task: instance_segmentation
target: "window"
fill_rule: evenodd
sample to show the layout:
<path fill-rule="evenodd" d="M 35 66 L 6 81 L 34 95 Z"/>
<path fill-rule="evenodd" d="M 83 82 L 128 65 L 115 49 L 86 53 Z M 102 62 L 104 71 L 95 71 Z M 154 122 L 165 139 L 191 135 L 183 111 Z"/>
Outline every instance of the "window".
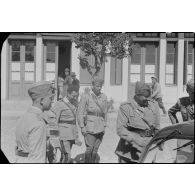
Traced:
<path fill-rule="evenodd" d="M 47 45 L 46 49 L 47 47 L 46 52 L 47 50 L 46 55 L 46 59 L 45 74 L 45 79 L 48 81 L 54 80 L 55 78 L 56 70 L 56 66 L 55 61 L 56 61 L 55 57 L 56 53 L 56 44 L 53 42 L 47 42 L 46 47 Z"/>
<path fill-rule="evenodd" d="M 15 40 L 13 41 L 11 41 L 10 44 L 12 47 L 12 55 L 10 56 L 12 56 L 11 60 L 13 61 L 11 62 L 19 62 L 20 60 L 20 51 L 21 41 Z"/>
<path fill-rule="evenodd" d="M 142 57 L 141 50 L 141 46 L 140 44 L 136 44 L 136 46 L 133 52 L 133 54 L 131 60 L 130 75 L 130 82 L 133 83 L 134 83 L 141 80 L 141 55 Z"/>
<path fill-rule="evenodd" d="M 167 42 L 166 58 L 166 62 L 165 79 L 165 83 L 168 85 L 172 85 L 177 84 L 176 75 L 177 75 L 176 71 L 177 69 L 176 65 L 177 65 L 176 55 L 177 57 L 176 44 L 177 46 L 176 42 Z"/>
<path fill-rule="evenodd" d="M 24 42 L 25 46 L 25 61 L 28 62 L 34 62 L 34 49 L 35 43 L 32 41 L 26 41 Z"/>
<path fill-rule="evenodd" d="M 184 80 L 184 86 L 187 82 L 187 81 L 191 79 L 192 78 L 194 78 L 194 42 L 192 42 L 186 41 L 185 43 L 184 58 L 184 77 L 183 82 Z"/>
<path fill-rule="evenodd" d="M 147 43 L 145 47 L 145 82 L 147 83 L 151 83 L 151 77 L 154 76 L 155 76 L 155 72 L 157 57 L 156 45 L 152 43 L 151 44 Z"/>
<path fill-rule="evenodd" d="M 80 83 L 83 84 L 91 84 L 92 78 L 92 77 L 88 71 L 87 68 L 85 68 L 81 66 L 80 67 Z M 92 67 L 92 72 L 96 71 L 95 70 L 94 66 L 95 64 L 95 60 L 94 56 L 90 55 L 92 56 L 85 56 L 83 51 L 81 51 L 81 57 L 82 57 L 86 58 L 88 62 Z M 99 77 L 102 79 L 104 79 L 105 64 L 103 64 L 99 73 Z"/>
<path fill-rule="evenodd" d="M 116 59 L 118 58 L 111 57 L 111 69 L 110 67 L 111 71 L 110 80 L 111 85 L 122 85 L 122 60 L 120 59 Z"/>

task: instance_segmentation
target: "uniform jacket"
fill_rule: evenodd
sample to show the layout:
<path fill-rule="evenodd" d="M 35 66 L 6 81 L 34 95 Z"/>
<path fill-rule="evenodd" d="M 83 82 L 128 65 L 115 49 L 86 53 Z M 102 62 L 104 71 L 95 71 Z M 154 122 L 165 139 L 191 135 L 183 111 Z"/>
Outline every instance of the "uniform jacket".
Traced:
<path fill-rule="evenodd" d="M 86 129 L 88 133 L 96 134 L 105 131 L 105 129 L 107 118 L 107 99 L 106 95 L 102 93 L 98 96 L 96 96 L 91 90 L 87 95 L 87 93 L 82 95 L 78 108 L 77 114 L 78 118 L 78 123 L 80 127 L 82 127 L 86 126 Z M 100 116 L 94 116 L 87 114 L 88 112 L 97 113 L 101 113 L 101 111 L 100 109 L 95 102 L 93 98 L 95 97 L 96 98 L 99 104 L 103 110 L 105 117 L 104 118 Z M 85 125 L 84 118 L 86 115 L 86 123 Z"/>
<path fill-rule="evenodd" d="M 131 160 L 136 162 L 138 161 L 142 151 L 145 148 L 136 147 L 136 144 L 131 143 L 132 137 L 136 142 L 136 139 L 141 139 L 141 135 L 137 132 L 141 132 L 147 130 L 145 129 L 150 129 L 149 124 L 151 127 L 151 125 L 155 127 L 155 129 L 159 130 L 160 126 L 160 119 L 159 108 L 156 102 L 157 101 L 152 100 L 148 102 L 148 107 L 143 108 L 138 105 L 135 101 L 136 100 L 133 100 L 129 102 L 122 103 L 119 109 L 117 120 L 117 133 L 121 139 L 120 140 L 115 153 L 121 157 L 124 157 Z M 149 142 L 151 138 L 152 137 L 145 137 L 148 141 Z M 144 117 L 148 122 L 148 124 L 141 118 Z"/>
<path fill-rule="evenodd" d="M 65 140 L 74 140 L 78 138 L 78 130 L 76 124 L 69 124 L 62 121 L 76 121 L 76 107 L 70 103 L 68 99 L 66 97 L 56 102 L 51 109 L 56 115 L 57 122 L 58 122 L 60 137 L 60 139 Z M 74 114 L 73 115 L 72 109 L 74 112 Z M 69 107 L 67 105 L 68 103 Z M 72 110 L 70 108 L 71 106 Z"/>
<path fill-rule="evenodd" d="M 195 119 L 194 118 L 194 104 L 190 99 L 190 97 L 181 97 L 183 98 L 179 98 L 176 104 L 169 109 L 168 112 L 169 117 L 173 125 L 174 124 L 179 122 L 176 115 L 177 112 L 181 112 L 181 113 L 183 120 L 183 121 L 187 121 Z"/>
<path fill-rule="evenodd" d="M 27 156 L 29 157 L 21 157 L 21 158 L 17 156 L 17 163 L 45 163 L 46 161 L 46 134 L 47 130 L 45 121 L 43 116 L 43 112 L 38 108 L 32 106 L 32 107 L 28 109 L 26 113 L 20 118 L 16 127 L 16 133 L 15 131 L 16 139 L 16 150 L 19 151 L 30 154 Z"/>
<path fill-rule="evenodd" d="M 152 86 L 152 93 L 151 97 L 156 100 L 156 99 L 164 97 L 163 96 L 161 90 L 161 88 L 160 84 L 156 82 L 155 85 Z"/>

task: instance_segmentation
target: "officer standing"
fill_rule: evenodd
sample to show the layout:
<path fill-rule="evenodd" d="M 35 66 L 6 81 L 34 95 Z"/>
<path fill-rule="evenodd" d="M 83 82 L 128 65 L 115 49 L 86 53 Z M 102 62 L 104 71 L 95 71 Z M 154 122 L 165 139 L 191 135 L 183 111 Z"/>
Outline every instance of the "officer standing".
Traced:
<path fill-rule="evenodd" d="M 183 97 L 178 99 L 177 103 L 168 110 L 168 114 L 170 119 L 172 123 L 172 124 L 179 123 L 179 122 L 176 115 L 177 112 L 181 112 L 181 113 L 183 120 L 183 121 L 187 121 L 195 119 L 194 118 L 194 79 L 190 79 L 187 84 L 186 89 L 186 90 L 189 95 L 188 97 Z"/>
<path fill-rule="evenodd" d="M 34 84 L 28 89 L 28 93 L 31 98 L 33 102 L 32 107 L 28 109 L 26 113 L 21 117 L 16 127 L 16 133 L 15 131 L 16 139 L 16 163 L 46 163 L 46 139 L 47 131 L 46 122 L 44 118 L 43 112 L 50 109 L 53 99 L 54 95 L 54 90 L 51 82 L 46 81 L 42 81 Z"/>
<path fill-rule="evenodd" d="M 97 154 L 98 150 L 103 138 L 105 130 L 107 117 L 107 98 L 105 94 L 101 93 L 102 86 L 103 84 L 103 80 L 97 77 L 93 79 L 92 83 L 92 87 L 89 93 L 83 94 L 80 101 L 78 108 L 78 123 L 80 127 L 85 140 L 86 149 L 85 156 L 85 163 L 94 163 L 96 162 Z"/>
<path fill-rule="evenodd" d="M 162 109 L 163 113 L 163 114 L 167 114 L 167 113 L 166 111 L 163 103 L 162 100 L 163 94 L 162 96 L 161 88 L 160 84 L 157 82 L 158 80 L 154 75 L 152 78 L 151 76 L 152 82 L 152 91 L 151 98 L 158 102 L 159 107 Z"/>
<path fill-rule="evenodd" d="M 51 109 L 56 115 L 57 123 L 58 121 L 59 133 L 60 141 L 62 153 L 62 158 L 61 162 L 64 163 L 70 163 L 71 161 L 71 151 L 73 144 L 75 144 L 79 146 L 82 144 L 79 139 L 77 126 L 76 125 L 76 113 L 78 96 L 78 92 L 76 87 L 69 85 L 67 91 L 67 96 L 64 97 L 60 100 L 55 103 Z"/>
<path fill-rule="evenodd" d="M 151 94 L 150 86 L 147 84 L 141 82 L 137 82 L 135 88 L 135 96 L 131 101 L 123 103 L 120 106 L 117 119 L 117 134 L 121 137 L 115 152 L 119 158 L 119 163 L 137 163 L 139 160 L 141 154 L 145 147 L 149 142 L 154 134 L 160 129 L 160 117 L 158 103 L 150 98 Z"/>

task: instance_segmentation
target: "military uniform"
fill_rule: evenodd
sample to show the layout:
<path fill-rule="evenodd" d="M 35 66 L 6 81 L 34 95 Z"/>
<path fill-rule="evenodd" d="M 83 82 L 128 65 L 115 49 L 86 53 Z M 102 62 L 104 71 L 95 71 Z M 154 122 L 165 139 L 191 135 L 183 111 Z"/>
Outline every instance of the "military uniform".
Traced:
<path fill-rule="evenodd" d="M 169 109 L 168 112 L 169 117 L 172 123 L 172 124 L 179 123 L 179 122 L 176 115 L 177 112 L 181 112 L 181 113 L 183 120 L 183 121 L 187 121 L 195 119 L 194 118 L 194 104 L 191 100 L 190 97 L 181 97 L 183 98 L 179 98 L 176 104 Z"/>
<path fill-rule="evenodd" d="M 40 108 L 33 106 L 32 107 L 28 109 L 26 113 L 20 118 L 16 126 L 16 132 L 15 130 L 16 140 L 16 146 L 15 150 L 16 154 L 16 163 L 46 163 L 46 142 L 47 128 L 45 118 L 43 112 Z M 30 97 L 34 100 L 37 98 L 45 97 L 49 97 L 54 95 L 53 90 L 52 83 L 46 81 L 42 81 L 34 84 L 29 88 L 28 92 Z"/>
<path fill-rule="evenodd" d="M 144 107 L 140 106 L 133 98 L 133 100 L 121 104 L 119 110 L 117 120 L 117 134 L 121 137 L 115 152 L 119 157 L 119 163 L 138 163 L 140 156 L 152 137 L 160 128 L 160 117 L 159 108 L 157 102 L 153 100 L 148 100 L 148 105 Z M 135 95 L 140 95 L 144 94 L 147 90 L 150 94 L 150 88 L 146 83 L 136 82 Z"/>
<path fill-rule="evenodd" d="M 95 162 L 95 159 L 97 155 L 97 152 L 102 141 L 105 130 L 107 118 L 107 99 L 106 95 L 102 93 L 98 96 L 97 96 L 92 92 L 94 91 L 91 91 L 87 94 L 83 94 L 80 101 L 77 114 L 78 116 L 78 123 L 80 127 L 80 128 L 85 127 L 86 127 L 86 134 L 84 135 L 86 147 L 86 155 L 90 156 L 91 154 L 92 161 Z M 86 161 L 91 162 L 90 158 Z M 98 102 L 99 106 L 97 104 Z"/>
<path fill-rule="evenodd" d="M 76 124 L 76 107 L 72 104 L 69 101 L 65 96 L 64 98 L 55 103 L 53 107 L 50 109 L 56 114 L 57 122 L 58 122 L 59 134 L 60 140 L 62 144 L 61 146 L 66 159 L 65 158 L 64 162 L 68 162 L 70 160 L 71 156 L 71 149 L 73 145 L 74 144 L 78 142 L 78 138 L 79 138 L 78 134 L 78 130 Z"/>

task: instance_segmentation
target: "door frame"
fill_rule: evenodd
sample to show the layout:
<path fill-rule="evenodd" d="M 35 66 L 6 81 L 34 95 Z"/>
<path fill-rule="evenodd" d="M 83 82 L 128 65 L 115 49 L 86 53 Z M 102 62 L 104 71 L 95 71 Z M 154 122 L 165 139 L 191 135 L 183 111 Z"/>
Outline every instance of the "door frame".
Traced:
<path fill-rule="evenodd" d="M 153 40 L 154 39 L 145 40 L 141 39 L 143 40 L 136 40 L 136 43 L 140 43 L 141 47 L 141 66 L 144 65 L 144 67 L 141 67 L 140 78 L 142 75 L 145 76 L 145 54 L 146 52 L 144 44 L 145 46 L 148 43 L 154 43 L 158 46 L 156 47 L 157 49 L 157 53 L 156 55 L 157 57 L 155 70 L 155 74 L 159 79 L 159 71 L 160 67 L 159 69 L 160 63 L 160 40 L 155 39 Z M 127 101 L 129 101 L 130 97 L 130 78 L 131 80 L 130 76 L 131 70 L 130 72 L 131 64 L 131 57 L 129 57 L 128 60 L 128 82 L 127 89 L 128 87 L 127 92 Z M 135 83 L 131 83 L 131 85 L 135 86 Z"/>

